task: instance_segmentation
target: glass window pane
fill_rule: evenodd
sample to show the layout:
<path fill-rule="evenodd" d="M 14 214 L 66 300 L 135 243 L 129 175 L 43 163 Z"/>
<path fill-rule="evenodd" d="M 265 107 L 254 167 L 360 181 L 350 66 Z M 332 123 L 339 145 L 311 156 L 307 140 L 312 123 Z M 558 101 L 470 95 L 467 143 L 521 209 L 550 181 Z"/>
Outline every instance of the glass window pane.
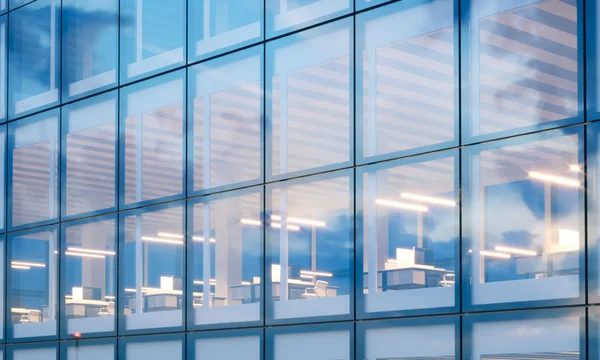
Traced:
<path fill-rule="evenodd" d="M 190 209 L 193 220 L 190 224 L 191 248 L 187 250 L 191 276 L 188 286 L 193 290 L 188 309 L 193 312 L 193 325 L 213 325 L 233 323 L 259 322 L 261 313 L 262 273 L 262 223 L 261 214 L 262 192 L 259 187 L 201 199 L 193 204 Z"/>
<path fill-rule="evenodd" d="M 425 309 L 432 309 L 437 312 L 452 309 L 455 305 L 458 262 L 459 222 L 458 158 L 457 152 L 445 152 L 438 155 L 419 157 L 404 161 L 377 164 L 358 169 L 359 192 L 362 196 L 360 226 L 364 230 L 359 235 L 362 241 L 362 287 L 357 289 L 362 311 L 369 313 L 389 311 L 405 311 Z"/>
<path fill-rule="evenodd" d="M 186 0 L 168 0 L 170 2 L 141 0 L 120 0 L 120 82 L 125 83 L 160 72 L 169 70 L 185 63 L 186 19 L 185 12 Z"/>
<path fill-rule="evenodd" d="M 583 308 L 573 310 L 549 310 L 487 315 L 481 315 L 465 317 L 463 332 L 463 358 L 477 360 L 508 359 L 516 359 L 581 360 L 585 359 L 585 348 L 581 349 L 585 336 L 585 313 Z"/>
<path fill-rule="evenodd" d="M 120 302 L 122 318 L 121 328 L 125 331 L 143 329 L 162 331 L 166 328 L 177 328 L 183 326 L 183 299 L 185 241 L 184 237 L 183 208 L 182 203 L 172 203 L 165 205 L 140 209 L 121 214 L 121 220 L 120 261 L 121 287 L 120 292 L 122 301 Z"/>
<path fill-rule="evenodd" d="M 188 0 L 188 19 L 189 33 L 188 56 L 190 62 L 249 44 L 261 40 L 263 27 L 262 23 L 263 11 L 263 0 Z"/>
<path fill-rule="evenodd" d="M 583 297 L 584 285 L 582 277 L 583 269 L 584 226 L 583 151 L 583 135 L 581 127 L 474 146 L 465 149 L 463 162 L 464 200 L 464 235 L 466 240 L 463 265 L 466 283 L 472 285 L 467 289 L 465 302 L 475 308 L 506 308 L 522 306 L 530 307 L 532 301 L 576 302 Z"/>
<path fill-rule="evenodd" d="M 3 122 L 7 120 L 7 101 L 6 103 L 7 95 L 7 72 L 8 46 L 7 42 L 8 38 L 8 15 L 0 16 L 0 122 Z M 1 8 L 3 3 L 2 0 L 0 0 L 0 12 L 2 12 Z M 14 32 L 14 26 L 13 29 Z"/>
<path fill-rule="evenodd" d="M 250 360 L 261 360 L 262 337 L 260 336 L 263 330 L 248 332 L 214 332 L 206 333 L 192 337 L 192 335 L 188 335 L 188 341 L 189 347 L 188 354 L 194 360 L 212 360 L 216 359 L 225 360 L 235 360 L 239 359 Z"/>
<path fill-rule="evenodd" d="M 587 194 L 587 208 L 588 214 L 587 221 L 588 271 L 588 289 L 589 303 L 600 303 L 600 196 L 600 123 L 597 122 L 587 126 Z"/>
<path fill-rule="evenodd" d="M 270 134 L 267 140 L 267 177 L 271 178 L 296 172 L 340 167 L 350 164 L 350 156 L 353 127 L 351 98 L 352 82 L 351 66 L 352 30 L 352 19 L 345 19 L 340 21 L 267 43 L 267 122 Z"/>
<path fill-rule="evenodd" d="M 184 101 L 185 85 L 185 71 L 182 70 L 124 88 L 120 92 L 121 99 L 120 108 L 122 140 L 121 147 L 121 163 L 125 165 L 121 175 L 121 204 L 129 206 L 152 200 L 183 195 L 184 167 L 184 151 L 185 145 L 183 137 L 185 122 L 185 105 Z"/>
<path fill-rule="evenodd" d="M 470 1 L 466 14 L 468 25 L 464 34 L 464 72 L 468 86 L 464 93 L 466 102 L 463 112 L 469 123 L 463 125 L 463 136 L 469 141 L 524 132 L 578 120 L 583 90 L 579 81 L 580 71 L 579 57 L 582 53 L 579 42 L 579 15 L 576 1 L 534 0 L 509 0 L 505 1 L 487 0 Z"/>
<path fill-rule="evenodd" d="M 59 89 L 60 83 L 60 48 L 61 44 L 60 17 L 61 12 L 59 0 L 38 0 L 31 4 L 18 9 L 10 13 L 9 18 L 11 30 L 9 34 L 10 49 L 9 54 L 9 117 L 14 118 L 58 104 L 60 99 Z"/>
<path fill-rule="evenodd" d="M 63 69 L 63 84 L 62 88 L 63 102 L 69 100 L 94 93 L 117 84 L 118 39 L 118 0 L 63 0 L 63 57 L 62 61 Z"/>
<path fill-rule="evenodd" d="M 63 198 L 62 207 L 63 216 L 69 217 L 74 215 L 108 209 L 114 209 L 116 205 L 116 192 L 117 112 L 117 91 L 88 99 L 66 106 L 62 108 L 62 150 L 64 157 L 62 176 L 64 181 L 61 194 Z"/>
<path fill-rule="evenodd" d="M 5 175 L 7 170 L 6 167 L 6 161 L 7 137 L 7 125 L 2 125 L 0 128 L 0 232 L 4 232 L 6 228 L 5 220 L 6 206 L 6 198 L 5 194 L 6 184 L 6 179 Z"/>
<path fill-rule="evenodd" d="M 54 110 L 9 124 L 8 164 L 9 194 L 11 201 L 9 205 L 9 227 L 13 228 L 25 225 L 54 220 L 58 217 L 58 187 L 59 111 Z"/>
<path fill-rule="evenodd" d="M 355 0 L 356 6 L 356 10 L 361 10 L 370 7 L 387 2 L 392 0 Z"/>
<path fill-rule="evenodd" d="M 352 10 L 351 0 L 266 0 L 267 10 L 267 36 L 270 37 L 286 32 L 337 17 L 349 12 Z M 330 46 L 336 43 L 331 41 Z"/>
<path fill-rule="evenodd" d="M 8 347 L 8 358 L 12 360 L 58 360 L 58 350 L 56 345 L 40 344 L 29 344 L 24 346 L 20 346 Z"/>
<path fill-rule="evenodd" d="M 419 359 L 440 360 L 453 360 L 460 357 L 457 342 L 459 333 L 458 328 L 458 318 L 435 318 L 437 319 L 401 320 L 403 321 L 394 320 L 358 323 L 357 359 L 396 359 L 415 360 Z"/>
<path fill-rule="evenodd" d="M 36 0 L 8 0 L 9 6 L 11 10 L 12 10 L 18 7 Z M 0 0 L 1 1 L 7 1 L 5 0 Z"/>
<path fill-rule="evenodd" d="M 63 330 L 66 334 L 71 335 L 77 332 L 88 335 L 94 333 L 111 332 L 115 330 L 116 267 L 116 219 L 114 215 L 105 217 L 64 224 L 62 231 L 62 251 L 64 255 L 64 263 L 61 281 L 64 297 L 63 316 L 64 320 Z"/>
<path fill-rule="evenodd" d="M 10 264 L 8 271 L 8 306 L 10 310 L 10 316 L 9 339 L 38 338 L 54 338 L 57 333 L 57 296 L 58 250 L 57 227 L 53 226 L 45 228 L 9 234 L 8 239 L 9 248 L 8 257 Z"/>
<path fill-rule="evenodd" d="M 4 343 L 5 336 L 4 332 L 4 328 L 5 320 L 4 322 L 5 314 L 5 288 L 7 283 L 7 279 L 5 270 L 6 250 L 6 235 L 0 235 L 0 341 Z M 0 355 L 0 360 L 2 360 L 2 355 Z M 1 347 L 0 350 L 1 353 Z"/>
<path fill-rule="evenodd" d="M 63 342 L 63 347 L 61 353 L 61 359 L 68 360 L 116 360 L 116 340 L 109 339 L 107 340 L 95 340 L 69 341 Z"/>
<path fill-rule="evenodd" d="M 184 354 L 185 342 L 183 336 L 168 336 L 163 335 L 159 336 L 149 336 L 137 338 L 129 338 L 126 340 L 120 342 L 120 354 L 119 359 L 128 360 L 168 359 L 173 360 L 184 360 Z"/>
<path fill-rule="evenodd" d="M 346 325 L 329 326 L 327 325 L 312 325 L 292 328 L 278 328 L 267 329 L 268 342 L 266 342 L 267 350 L 266 360 L 302 360 L 306 359 L 307 351 L 310 351 L 310 360 L 349 360 L 354 358 L 351 349 L 351 342 L 352 330 Z"/>
<path fill-rule="evenodd" d="M 262 151 L 262 88 L 262 46 L 249 49 L 197 65 L 189 69 L 189 104 L 193 118 L 189 131 L 192 145 L 194 168 L 191 185 L 193 191 L 204 190 L 240 183 L 256 182 L 261 178 Z"/>
<path fill-rule="evenodd" d="M 457 74 L 454 40 L 454 0 L 436 0 L 427 2 L 410 0 L 396 3 L 357 15 L 357 63 L 363 65 L 357 77 L 357 95 L 358 157 L 363 159 L 392 154 L 422 152 L 429 150 L 457 145 L 458 127 L 455 118 L 456 80 Z"/>
<path fill-rule="evenodd" d="M 299 319 L 314 321 L 316 317 L 333 316 L 346 319 L 351 312 L 351 294 L 353 290 L 353 203 L 351 195 L 353 191 L 353 184 L 350 171 L 329 174 L 267 185 L 266 212 L 268 217 L 266 237 L 268 256 L 266 274 L 267 280 L 267 298 L 271 300 L 267 305 L 267 313 L 270 320 Z"/>

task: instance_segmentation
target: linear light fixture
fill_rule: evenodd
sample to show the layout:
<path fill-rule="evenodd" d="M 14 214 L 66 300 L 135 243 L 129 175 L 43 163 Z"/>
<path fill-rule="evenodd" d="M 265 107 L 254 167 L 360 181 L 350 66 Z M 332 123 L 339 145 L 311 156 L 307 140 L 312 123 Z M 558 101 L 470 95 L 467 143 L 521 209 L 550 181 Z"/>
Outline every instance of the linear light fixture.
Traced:
<path fill-rule="evenodd" d="M 293 225 L 289 224 L 286 226 L 288 230 L 295 231 L 299 231 L 300 229 L 300 227 L 296 225 Z M 271 223 L 271 227 L 274 228 L 279 229 L 283 226 L 279 223 Z"/>
<path fill-rule="evenodd" d="M 510 259 L 511 257 L 511 255 L 509 254 L 492 251 L 485 250 L 481 250 L 480 253 L 481 255 L 491 257 L 502 259 Z"/>
<path fill-rule="evenodd" d="M 247 225 L 258 226 L 262 225 L 262 223 L 260 220 L 256 220 L 252 219 L 242 218 L 240 221 L 241 224 Z"/>
<path fill-rule="evenodd" d="M 302 225 L 306 225 L 318 227 L 326 227 L 326 223 L 323 221 L 308 219 L 293 217 L 290 217 L 286 218 L 287 222 L 290 223 Z M 281 221 L 282 217 L 279 215 L 271 215 L 271 220 L 277 221 Z"/>
<path fill-rule="evenodd" d="M 193 236 L 192 240 L 198 242 L 202 242 L 204 241 L 204 237 L 198 236 Z M 211 243 L 215 243 L 216 241 L 216 239 L 214 238 L 209 238 L 209 242 Z"/>
<path fill-rule="evenodd" d="M 160 237 L 170 238 L 177 239 L 182 239 L 185 237 L 181 234 L 170 233 L 160 232 L 159 232 L 157 235 Z"/>
<path fill-rule="evenodd" d="M 571 179 L 564 177 L 547 174 L 532 171 L 528 173 L 530 178 L 535 179 L 553 183 L 570 187 L 580 187 L 580 182 L 576 180 Z"/>
<path fill-rule="evenodd" d="M 329 272 L 325 272 L 306 270 L 301 270 L 300 273 L 302 274 L 315 276 L 332 277 L 333 275 L 333 274 Z"/>
<path fill-rule="evenodd" d="M 141 236 L 141 240 L 149 242 L 153 242 L 160 243 L 175 245 L 182 245 L 184 244 L 183 240 L 176 240 L 161 238 L 145 236 Z"/>
<path fill-rule="evenodd" d="M 34 262 L 21 261 L 11 261 L 11 265 L 34 267 L 45 268 L 47 264 Z"/>
<path fill-rule="evenodd" d="M 252 283 L 247 281 L 243 281 L 242 280 L 241 285 L 251 285 Z"/>
<path fill-rule="evenodd" d="M 11 265 L 11 268 L 25 270 L 29 270 L 30 268 L 29 266 L 17 265 Z"/>
<path fill-rule="evenodd" d="M 400 202 L 383 199 L 376 199 L 376 204 L 384 206 L 403 209 L 412 210 L 419 212 L 424 212 L 428 211 L 428 208 L 424 206 L 416 204 Z"/>
<path fill-rule="evenodd" d="M 572 172 L 580 172 L 581 170 L 581 166 L 578 164 L 573 164 L 569 166 L 569 170 Z"/>
<path fill-rule="evenodd" d="M 114 251 L 102 250 L 89 249 L 73 247 L 68 247 L 67 251 L 75 251 L 85 253 L 97 254 L 106 255 L 115 255 L 116 253 Z"/>
<path fill-rule="evenodd" d="M 105 255 L 101 255 L 85 253 L 75 252 L 70 251 L 66 251 L 65 254 L 66 255 L 72 256 L 87 257 L 92 258 L 105 259 L 106 257 Z"/>
<path fill-rule="evenodd" d="M 193 283 L 199 285 L 203 285 L 204 283 L 204 281 L 202 280 L 194 280 Z M 216 284 L 216 279 L 210 279 L 210 284 Z"/>
<path fill-rule="evenodd" d="M 303 278 L 308 279 L 312 279 L 313 277 L 314 276 L 304 274 L 300 274 L 300 277 Z"/>
<path fill-rule="evenodd" d="M 530 256 L 536 256 L 539 254 L 535 251 L 505 246 L 495 246 L 495 250 L 501 252 L 512 254 Z"/>
<path fill-rule="evenodd" d="M 456 202 L 452 200 L 447 199 L 438 197 L 434 197 L 428 196 L 409 193 L 401 193 L 400 196 L 406 199 L 429 203 L 434 204 L 451 207 L 456 207 Z"/>

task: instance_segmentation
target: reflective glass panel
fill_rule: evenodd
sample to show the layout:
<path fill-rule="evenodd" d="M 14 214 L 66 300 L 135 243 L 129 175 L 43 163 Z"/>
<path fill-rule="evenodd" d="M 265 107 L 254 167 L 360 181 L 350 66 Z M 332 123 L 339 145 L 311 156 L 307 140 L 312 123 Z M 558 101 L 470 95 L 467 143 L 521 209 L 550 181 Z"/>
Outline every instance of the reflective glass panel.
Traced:
<path fill-rule="evenodd" d="M 351 93 L 353 86 L 351 70 L 352 28 L 352 18 L 339 21 L 267 43 L 267 124 L 268 128 L 267 147 L 267 177 L 271 178 L 296 172 L 315 172 L 321 169 L 340 167 L 350 164 L 350 155 L 353 129 Z"/>
<path fill-rule="evenodd" d="M 189 61 L 193 61 L 222 52 L 243 46 L 262 39 L 263 0 L 188 0 L 188 20 L 189 32 L 188 55 Z"/>
<path fill-rule="evenodd" d="M 262 285 L 261 279 L 262 257 L 262 223 L 261 214 L 262 192 L 259 187 L 251 189 L 202 198 L 192 203 L 190 209 L 193 220 L 189 225 L 188 242 L 191 235 L 191 250 L 188 245 L 188 259 L 191 277 L 188 281 L 188 288 L 194 289 L 188 307 L 193 313 L 193 325 L 216 325 L 230 323 L 260 322 Z"/>
<path fill-rule="evenodd" d="M 63 33 L 62 48 L 63 52 L 62 65 L 63 84 L 62 89 L 63 102 L 100 91 L 117 83 L 118 45 L 118 0 L 63 0 Z"/>
<path fill-rule="evenodd" d="M 579 57 L 581 53 L 577 1 L 539 0 L 478 0 L 471 1 L 465 12 L 468 23 L 464 31 L 463 52 L 465 81 L 468 85 L 463 92 L 466 103 L 463 112 L 467 121 L 463 126 L 463 139 L 469 141 L 535 130 L 544 127 L 556 126 L 567 121 L 576 121 L 579 114 L 582 87 L 579 82 L 580 72 Z"/>
<path fill-rule="evenodd" d="M 263 48 L 259 46 L 196 65 L 188 70 L 189 92 L 189 105 L 193 118 L 189 130 L 194 168 L 191 174 L 190 190 L 195 191 L 221 187 L 239 183 L 257 182 L 261 177 L 262 151 L 262 95 L 262 56 Z"/>
<path fill-rule="evenodd" d="M 5 16 L 0 16 L 0 122 L 6 121 L 7 117 L 7 101 L 6 103 L 7 95 L 7 72 L 8 46 L 7 42 L 8 38 L 8 15 L 3 15 Z M 2 6 L 3 2 L 0 0 L 0 12 L 2 12 Z"/>
<path fill-rule="evenodd" d="M 120 82 L 125 83 L 160 72 L 169 70 L 185 63 L 186 19 L 186 0 L 171 0 L 167 2 L 152 0 L 120 0 Z"/>
<path fill-rule="evenodd" d="M 267 12 L 267 36 L 272 37 L 279 34 L 320 22 L 348 13 L 352 10 L 352 0 L 266 0 Z"/>
<path fill-rule="evenodd" d="M 367 313 L 429 309 L 436 311 L 448 310 L 455 306 L 458 259 L 459 225 L 458 152 L 451 151 L 432 156 L 415 157 L 409 160 L 375 164 L 357 169 L 358 191 L 363 197 L 357 204 L 360 208 L 359 219 L 362 232 L 358 234 L 362 247 L 362 270 L 356 275 L 363 287 L 358 287 L 359 309 Z"/>
<path fill-rule="evenodd" d="M 119 342 L 119 359 L 128 360 L 168 359 L 171 360 L 184 360 L 185 341 L 183 336 L 175 335 L 162 335 L 158 336 L 135 337 Z"/>
<path fill-rule="evenodd" d="M 114 209 L 116 205 L 116 189 L 117 117 L 117 91 L 88 99 L 66 106 L 62 108 L 62 151 L 63 155 L 62 186 L 62 209 L 63 216 L 70 217 L 74 215 L 93 212 L 103 210 Z"/>
<path fill-rule="evenodd" d="M 121 172 L 121 205 L 130 206 L 148 201 L 183 195 L 184 175 L 184 152 L 185 144 L 183 136 L 185 124 L 185 105 L 184 101 L 185 85 L 185 72 L 183 70 L 127 87 L 120 91 L 121 143 Z"/>
<path fill-rule="evenodd" d="M 310 351 L 310 360 L 348 360 L 353 359 L 353 352 L 351 348 L 351 339 L 353 332 L 347 324 L 330 326 L 326 325 L 315 325 L 290 328 L 275 328 L 267 329 L 267 339 L 266 344 L 267 360 L 301 360 L 306 359 L 307 351 Z"/>
<path fill-rule="evenodd" d="M 5 336 L 4 332 L 5 306 L 5 290 L 7 282 L 6 279 L 5 265 L 6 255 L 6 235 L 0 235 L 0 341 L 4 342 Z M 2 360 L 2 355 L 0 355 L 0 360 Z M 1 353 L 1 347 L 0 350 Z"/>
<path fill-rule="evenodd" d="M 8 155 L 8 181 L 10 199 L 9 206 L 9 228 L 21 227 L 24 225 L 50 221 L 58 218 L 58 196 L 59 110 L 54 110 L 10 123 L 8 127 L 9 134 Z"/>
<path fill-rule="evenodd" d="M 57 334 L 57 289 L 58 261 L 58 226 L 50 227 L 8 234 L 8 259 L 11 267 L 7 269 L 8 275 L 8 305 L 10 317 L 9 340 L 16 339 L 24 339 L 55 338 Z"/>
<path fill-rule="evenodd" d="M 463 319 L 463 358 L 477 360 L 510 359 L 585 360 L 585 314 L 584 309 L 575 309 L 573 310 L 551 310 L 520 312 L 501 314 L 468 316 Z"/>
<path fill-rule="evenodd" d="M 11 10 L 23 5 L 31 2 L 36 0 L 8 0 L 9 6 Z M 0 0 L 0 2 L 5 1 L 7 0 Z M 4 10 L 4 7 L 3 8 Z"/>
<path fill-rule="evenodd" d="M 188 334 L 188 357 L 192 355 L 191 359 L 196 360 L 211 360 L 215 359 L 226 360 L 235 360 L 239 359 L 250 360 L 262 360 L 262 330 L 256 331 L 241 332 L 237 331 L 203 333 L 193 336 Z"/>
<path fill-rule="evenodd" d="M 7 137 L 7 125 L 2 125 L 0 128 L 0 232 L 4 232 L 6 228 L 5 220 L 6 208 L 6 191 L 5 193 L 6 185 L 6 161 Z"/>
<path fill-rule="evenodd" d="M 69 336 L 78 332 L 89 336 L 90 334 L 111 332 L 115 331 L 116 268 L 116 247 L 117 239 L 116 218 L 113 214 L 107 217 L 87 219 L 79 222 L 64 223 L 62 230 L 62 251 L 64 255 L 63 260 L 61 283 L 64 300 L 62 308 L 63 326 L 61 330 Z"/>
<path fill-rule="evenodd" d="M 585 266 L 583 252 L 584 243 L 583 134 L 583 128 L 579 127 L 468 147 L 464 151 L 463 168 L 464 214 L 463 242 L 465 283 L 471 285 L 465 288 L 465 303 L 472 308 L 503 308 L 533 306 L 532 301 L 577 302 L 584 296 L 583 270 Z"/>
<path fill-rule="evenodd" d="M 58 349 L 56 344 L 26 344 L 28 345 L 12 346 L 7 347 L 8 359 L 15 360 L 58 360 Z"/>
<path fill-rule="evenodd" d="M 267 267 L 265 272 L 267 279 L 267 317 L 272 322 L 284 322 L 283 319 L 313 320 L 317 317 L 332 316 L 347 318 L 351 313 L 351 295 L 353 291 L 353 203 L 352 199 L 353 187 L 351 172 L 343 171 L 320 176 L 310 177 L 267 185 L 266 214 Z"/>
<path fill-rule="evenodd" d="M 600 196 L 600 123 L 593 123 L 587 126 L 587 191 L 588 195 L 587 200 L 587 207 L 588 215 L 587 220 L 588 272 L 588 287 L 589 303 L 600 303 Z M 600 332 L 598 341 L 600 341 Z"/>
<path fill-rule="evenodd" d="M 110 339 L 104 340 L 101 340 L 66 341 L 62 343 L 61 355 L 61 359 L 68 360 L 115 360 L 117 351 L 116 346 L 116 339 Z"/>
<path fill-rule="evenodd" d="M 185 245 L 183 215 L 184 211 L 182 203 L 172 203 L 165 205 L 144 208 L 120 214 L 122 227 L 120 244 L 121 312 L 124 316 L 121 321 L 121 329 L 126 331 L 143 329 L 147 332 L 183 327 L 184 284 L 185 278 L 184 257 Z"/>
<path fill-rule="evenodd" d="M 61 2 L 57 0 L 38 0 L 33 3 L 18 9 L 9 14 L 10 27 L 9 38 L 10 47 L 9 52 L 9 117 L 14 118 L 58 104 L 60 99 L 59 88 L 60 84 L 61 22 Z"/>
<path fill-rule="evenodd" d="M 455 107 L 457 74 L 454 40 L 454 5 L 453 0 L 416 1 L 410 0 L 396 3 L 357 15 L 357 63 L 363 66 L 358 68 L 357 85 L 357 119 L 358 143 L 357 156 L 361 162 L 368 158 L 408 152 L 421 152 L 435 148 L 448 147 L 458 142 L 458 127 L 455 118 Z"/>

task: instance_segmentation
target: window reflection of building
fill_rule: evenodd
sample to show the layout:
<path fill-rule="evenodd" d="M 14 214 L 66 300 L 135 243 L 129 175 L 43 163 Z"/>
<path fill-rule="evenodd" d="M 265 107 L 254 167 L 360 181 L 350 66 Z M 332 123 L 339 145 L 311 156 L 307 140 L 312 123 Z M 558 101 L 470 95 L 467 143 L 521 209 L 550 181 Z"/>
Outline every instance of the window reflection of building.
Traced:
<path fill-rule="evenodd" d="M 350 9 L 351 5 L 349 0 L 268 0 L 267 2 L 269 9 L 273 14 L 271 19 L 270 29 L 272 33 L 276 34 L 293 28 L 301 25 L 305 25 L 318 20 L 331 17 Z"/>

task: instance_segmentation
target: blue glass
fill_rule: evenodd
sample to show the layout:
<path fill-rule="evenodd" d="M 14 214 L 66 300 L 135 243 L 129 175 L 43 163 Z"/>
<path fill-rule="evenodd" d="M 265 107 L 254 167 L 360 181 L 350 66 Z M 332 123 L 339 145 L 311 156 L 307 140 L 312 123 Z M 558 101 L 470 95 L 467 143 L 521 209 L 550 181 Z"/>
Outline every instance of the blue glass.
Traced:
<path fill-rule="evenodd" d="M 4 329 L 5 321 L 5 309 L 6 311 L 5 302 L 5 292 L 7 282 L 6 271 L 6 235 L 0 235 L 0 299 L 0 342 L 4 342 L 5 338 L 5 333 Z M 2 356 L 0 356 L 0 360 L 2 360 Z"/>
<path fill-rule="evenodd" d="M 463 284 L 471 284 L 463 287 L 463 307 L 467 310 L 522 308 L 563 304 L 578 304 L 584 301 L 585 286 L 584 187 L 584 168 L 583 127 L 580 126 L 467 147 L 463 151 Z"/>
<path fill-rule="evenodd" d="M 134 80 L 171 69 L 186 63 L 186 0 L 171 0 L 167 2 L 151 0 L 120 0 L 120 83 L 127 83 Z"/>
<path fill-rule="evenodd" d="M 321 321 L 339 319 L 347 319 L 353 316 L 353 245 L 354 241 L 353 198 L 354 185 L 352 171 L 340 171 L 326 174 L 270 184 L 266 188 L 266 245 L 267 257 L 265 273 L 266 293 L 267 302 L 266 307 L 268 324 Z"/>
<path fill-rule="evenodd" d="M 300 354 L 305 354 L 310 351 L 312 359 L 324 359 L 349 360 L 354 359 L 354 348 L 353 339 L 354 333 L 353 324 L 349 323 L 339 323 L 341 324 L 312 325 L 289 327 L 275 327 L 266 329 L 265 356 L 265 360 L 298 360 L 304 357 Z"/>
<path fill-rule="evenodd" d="M 168 359 L 171 360 L 185 360 L 185 334 L 176 334 L 174 335 L 167 335 L 147 336 L 122 338 L 119 342 L 119 359 L 128 360 Z"/>
<path fill-rule="evenodd" d="M 586 106 L 587 120 L 600 120 L 600 67 L 597 65 L 600 58 L 599 48 L 600 50 L 600 8 L 596 1 L 586 1 L 585 6 L 586 40 L 585 44 L 586 48 L 586 78 L 587 102 Z"/>
<path fill-rule="evenodd" d="M 359 66 L 356 79 L 357 119 L 357 162 L 361 163 L 445 148 L 458 145 L 459 132 L 458 121 L 458 39 L 454 30 L 456 1 L 451 0 L 405 0 L 357 15 L 357 41 L 356 62 Z"/>
<path fill-rule="evenodd" d="M 59 354 L 58 343 L 29 343 L 31 344 L 15 345 L 6 346 L 6 360 L 59 360 Z"/>
<path fill-rule="evenodd" d="M 27 225 L 48 223 L 54 221 L 58 218 L 58 189 L 59 139 L 59 110 L 52 110 L 24 119 L 10 123 L 8 127 L 8 225 L 9 229 L 21 228 Z"/>
<path fill-rule="evenodd" d="M 600 308 L 596 307 L 590 307 L 588 311 L 588 322 L 587 335 L 588 337 L 589 359 L 597 359 L 600 355 Z"/>
<path fill-rule="evenodd" d="M 63 26 L 62 91 L 62 98 L 63 102 L 104 90 L 117 84 L 118 48 L 118 0 L 63 0 L 62 5 Z"/>
<path fill-rule="evenodd" d="M 86 219 L 62 224 L 61 233 L 61 247 L 63 255 L 61 266 L 61 338 L 72 338 L 75 333 L 85 334 L 86 338 L 94 336 L 116 335 L 116 320 L 115 313 L 117 270 L 116 250 L 117 246 L 117 220 L 115 215 Z"/>
<path fill-rule="evenodd" d="M 116 163 L 117 151 L 117 103 L 118 99 L 117 91 L 108 93 L 62 107 L 62 131 L 61 135 L 62 147 L 61 207 L 63 219 L 73 217 L 79 214 L 87 214 L 110 211 L 116 208 L 117 167 Z"/>
<path fill-rule="evenodd" d="M 351 164 L 351 154 L 353 150 L 353 107 L 352 44 L 353 24 L 352 19 L 348 18 L 267 43 L 266 56 L 266 109 L 267 137 L 266 152 L 267 180 L 340 168 Z"/>
<path fill-rule="evenodd" d="M 262 58 L 263 49 L 262 45 L 196 65 L 188 69 L 188 109 L 191 121 L 187 130 L 189 141 L 188 153 L 193 165 L 193 171 L 189 171 L 188 192 L 204 193 L 209 190 L 222 189 L 257 184 L 262 178 Z"/>
<path fill-rule="evenodd" d="M 30 3 L 37 0 L 8 0 L 8 4 L 10 8 L 10 10 L 12 10 L 23 5 Z M 0 0 L 4 2 L 2 7 L 1 7 L 3 10 L 6 9 L 5 4 L 6 0 Z"/>
<path fill-rule="evenodd" d="M 120 90 L 120 190 L 120 207 L 126 207 L 183 197 L 185 174 L 185 143 L 184 139 L 185 127 L 185 69 L 126 87 Z"/>
<path fill-rule="evenodd" d="M 250 44 L 262 40 L 263 36 L 263 0 L 188 0 L 188 61 L 191 62 Z"/>
<path fill-rule="evenodd" d="M 263 261 L 262 228 L 262 187 L 257 187 L 204 197 L 189 202 L 188 241 L 188 289 L 193 290 L 188 293 L 188 327 L 200 327 L 207 328 L 261 325 L 262 303 L 262 265 Z"/>
<path fill-rule="evenodd" d="M 10 318 L 8 326 L 8 340 L 13 342 L 52 339 L 57 339 L 58 293 L 58 225 L 12 233 L 8 235 L 8 261 L 11 267 L 7 269 L 7 314 Z"/>
<path fill-rule="evenodd" d="M 588 295 L 589 303 L 600 303 L 600 265 L 598 262 L 600 258 L 600 187 L 600 123 L 594 123 L 587 126 L 587 215 L 588 277 Z"/>
<path fill-rule="evenodd" d="M 460 359 L 460 338 L 459 317 L 437 317 L 433 318 L 423 318 L 361 322 L 357 323 L 356 359 L 443 359 L 447 360 Z"/>
<path fill-rule="evenodd" d="M 3 124 L 0 128 L 0 232 L 5 232 L 6 228 L 6 222 L 5 224 L 6 214 L 6 207 L 7 203 L 6 198 L 6 174 L 7 170 L 6 165 L 7 140 L 8 126 Z"/>
<path fill-rule="evenodd" d="M 394 0 L 355 0 L 356 6 L 356 10 L 362 10 L 376 5 L 383 4 L 383 3 L 392 1 Z"/>
<path fill-rule="evenodd" d="M 353 7 L 352 0 L 266 0 L 267 20 L 267 36 L 268 38 L 328 20 L 351 12 Z M 331 42 L 332 46 L 336 42 Z"/>
<path fill-rule="evenodd" d="M 112 339 L 65 341 L 61 343 L 61 354 L 60 358 L 64 360 L 117 360 L 117 344 L 116 337 Z"/>
<path fill-rule="evenodd" d="M 391 162 L 378 163 L 357 169 L 357 204 L 358 228 L 364 230 L 357 234 L 357 310 L 360 317 L 380 317 L 384 314 L 397 316 L 411 314 L 452 312 L 458 310 L 459 250 L 459 159 L 457 151 L 448 151 Z"/>
<path fill-rule="evenodd" d="M 120 214 L 119 241 L 119 268 L 120 284 L 119 293 L 120 333 L 130 334 L 175 331 L 182 331 L 185 308 L 184 286 L 185 282 L 185 263 L 184 206 L 182 202 L 171 202 L 171 203 L 128 211 Z"/>
<path fill-rule="evenodd" d="M 581 360 L 586 359 L 585 348 L 585 309 L 581 308 L 576 309 L 525 311 L 506 313 L 472 315 L 463 317 L 463 359 L 483 360 L 500 359 L 550 359 Z"/>
<path fill-rule="evenodd" d="M 9 36 L 9 97 L 8 116 L 12 119 L 59 104 L 60 98 L 60 72 L 61 36 L 61 4 L 59 0 L 38 0 L 33 3 L 18 9 L 9 14 L 10 27 Z"/>
<path fill-rule="evenodd" d="M 0 16 L 0 122 L 3 122 L 7 120 L 7 77 L 8 43 L 7 44 L 8 37 L 8 15 Z M 0 0 L 0 7 L 2 3 L 2 0 Z"/>
<path fill-rule="evenodd" d="M 517 0 L 498 1 L 494 0 L 476 0 L 465 6 L 463 16 L 465 20 L 463 36 L 462 90 L 463 141 L 470 143 L 492 138 L 523 133 L 583 121 L 583 62 L 581 58 L 583 46 L 582 12 L 577 0 L 557 1 Z"/>
<path fill-rule="evenodd" d="M 218 331 L 189 333 L 187 339 L 187 359 L 192 360 L 211 360 L 215 359 L 226 360 L 236 360 L 240 359 L 249 360 L 263 360 L 263 329 L 253 329 L 251 330 Z"/>

